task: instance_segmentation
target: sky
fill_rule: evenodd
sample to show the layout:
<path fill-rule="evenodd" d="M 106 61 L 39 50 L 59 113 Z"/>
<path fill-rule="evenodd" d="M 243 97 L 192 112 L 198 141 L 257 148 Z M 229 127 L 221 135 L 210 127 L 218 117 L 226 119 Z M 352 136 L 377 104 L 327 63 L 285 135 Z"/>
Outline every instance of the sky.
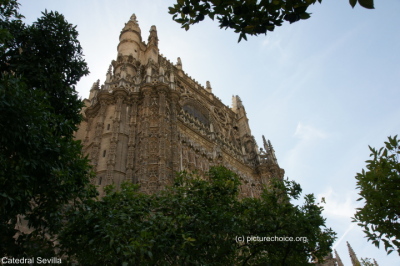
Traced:
<path fill-rule="evenodd" d="M 116 59 L 119 33 L 132 14 L 136 14 L 142 33 L 142 39 L 146 41 L 152 24 L 157 26 L 160 52 L 173 63 L 181 58 L 184 71 L 204 86 L 210 81 L 214 94 L 220 98 L 224 104 L 231 106 L 232 95 L 239 95 L 246 109 L 252 133 L 261 147 L 263 135 L 272 141 L 280 167 L 285 169 L 285 176 L 301 184 L 304 194 L 314 193 L 318 200 L 325 198 L 323 215 L 327 218 L 326 224 L 336 232 L 338 238 L 334 245 L 345 265 L 351 265 L 345 241 L 350 243 L 358 257 L 375 258 L 379 265 L 400 265 L 400 257 L 394 252 L 388 256 L 382 246 L 379 250 L 365 238 L 361 228 L 350 221 L 357 208 L 362 207 L 362 202 L 357 202 L 358 194 L 355 177 L 365 166 L 370 154 L 368 146 L 380 148 L 389 137 L 400 133 L 400 31 L 399 0 L 375 0 L 375 10 L 367 10 L 357 5 L 353 10 L 347 0 L 326 0 L 310 7 L 311 18 L 291 24 L 285 23 L 273 32 L 237 43 L 238 35 L 231 30 L 221 30 L 216 23 L 207 18 L 202 23 L 192 26 L 188 32 L 180 28 L 179 24 L 173 21 L 167 9 L 175 2 L 171 0 L 66 0 L 62 1 L 42 0 L 20 0 L 21 6 L 20 10 L 28 24 L 36 20 L 45 9 L 61 12 L 71 24 L 77 25 L 80 41 L 91 73 L 80 81 L 76 88 L 82 98 L 87 98 L 92 85 L 98 78 L 103 84 L 108 67 L 112 60 Z"/>

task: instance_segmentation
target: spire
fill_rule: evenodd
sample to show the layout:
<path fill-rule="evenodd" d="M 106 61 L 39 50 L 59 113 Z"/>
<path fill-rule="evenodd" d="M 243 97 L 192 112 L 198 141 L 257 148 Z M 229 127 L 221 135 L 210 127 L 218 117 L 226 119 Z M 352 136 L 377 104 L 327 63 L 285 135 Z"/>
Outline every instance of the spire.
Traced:
<path fill-rule="evenodd" d="M 337 266 L 344 266 L 344 265 L 341 260 L 336 250 L 334 251 L 335 253 L 335 257 L 337 264 Z"/>
<path fill-rule="evenodd" d="M 350 258 L 353 266 L 359 266 L 361 265 L 354 251 L 348 242 L 346 242 L 348 247 Z"/>
<path fill-rule="evenodd" d="M 263 142 L 263 144 L 264 148 L 267 155 L 267 159 L 268 161 L 273 163 L 277 165 L 278 164 L 277 161 L 275 154 L 275 152 L 271 143 L 269 139 L 267 142 L 263 134 L 262 136 Z"/>
<path fill-rule="evenodd" d="M 132 21 L 137 24 L 138 24 L 138 22 L 135 14 L 133 13 L 131 17 L 130 16 L 130 21 Z"/>
<path fill-rule="evenodd" d="M 262 135 L 264 149 L 267 151 L 269 150 L 268 143 L 267 143 L 264 135 Z"/>
<path fill-rule="evenodd" d="M 154 45 L 154 46 L 158 47 L 158 43 L 159 39 L 158 40 L 157 30 L 155 25 L 152 25 L 150 30 L 150 34 L 148 38 L 148 46 Z"/>
<path fill-rule="evenodd" d="M 270 150 L 274 151 L 273 147 L 270 141 L 271 140 L 268 140 L 268 144 L 270 148 Z"/>

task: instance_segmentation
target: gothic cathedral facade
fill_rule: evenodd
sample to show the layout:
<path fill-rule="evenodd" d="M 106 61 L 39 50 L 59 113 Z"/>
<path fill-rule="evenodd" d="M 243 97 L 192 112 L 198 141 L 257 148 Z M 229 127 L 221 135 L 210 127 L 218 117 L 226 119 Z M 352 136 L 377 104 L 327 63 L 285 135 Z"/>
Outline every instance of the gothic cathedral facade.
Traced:
<path fill-rule="evenodd" d="M 222 165 L 237 173 L 242 180 L 241 195 L 245 197 L 258 197 L 262 187 L 273 177 L 283 178 L 284 172 L 279 166 L 271 143 L 263 138 L 263 148 L 259 149 L 251 133 L 244 106 L 239 96 L 233 96 L 231 108 L 223 104 L 213 93 L 209 81 L 204 88 L 182 70 L 180 57 L 175 65 L 159 54 L 157 31 L 155 26 L 151 27 L 147 43 L 142 41 L 141 32 L 136 17 L 133 14 L 120 33 L 117 59 L 113 60 L 108 70 L 104 84 L 97 81 L 91 89 L 89 99 L 85 99 L 85 106 L 82 111 L 84 118 L 75 136 L 83 142 L 85 153 L 89 156 L 97 177 L 92 181 L 101 188 L 110 184 L 120 185 L 124 181 L 139 183 L 143 192 L 152 193 L 172 183 L 176 172 L 184 170 L 195 171 L 201 176 L 213 165 Z"/>

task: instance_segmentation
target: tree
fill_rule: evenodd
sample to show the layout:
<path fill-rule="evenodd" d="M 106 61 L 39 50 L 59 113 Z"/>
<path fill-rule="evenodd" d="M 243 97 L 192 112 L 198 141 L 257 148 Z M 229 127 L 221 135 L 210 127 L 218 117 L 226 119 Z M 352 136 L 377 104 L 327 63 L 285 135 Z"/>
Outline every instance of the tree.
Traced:
<path fill-rule="evenodd" d="M 321 3 L 323 0 L 263 0 L 259 1 L 255 0 L 204 0 L 200 1 L 194 0 L 177 0 L 173 7 L 169 7 L 169 13 L 173 15 L 173 20 L 179 23 L 187 30 L 193 25 L 203 20 L 207 16 L 213 20 L 216 18 L 219 22 L 220 28 L 231 28 L 237 33 L 239 33 L 239 42 L 243 39 L 247 40 L 246 34 L 252 35 L 267 34 L 267 31 L 272 31 L 286 21 L 293 23 L 302 19 L 309 19 L 311 14 L 307 12 L 307 8 L 311 5 L 317 2 Z M 366 8 L 373 8 L 373 0 L 350 0 L 350 3 L 353 8 L 357 3 Z"/>
<path fill-rule="evenodd" d="M 383 147 L 378 150 L 374 148 L 369 147 L 372 159 L 366 161 L 367 165 L 365 171 L 364 169 L 356 175 L 357 183 L 357 187 L 360 191 L 358 195 L 362 196 L 357 200 L 363 200 L 366 204 L 361 208 L 358 207 L 352 222 L 358 222 L 359 226 L 363 227 L 368 240 L 379 247 L 380 241 L 384 243 L 385 249 L 389 255 L 394 249 L 400 254 L 400 219 L 400 163 L 399 159 L 400 153 L 400 140 L 396 137 L 388 137 L 388 140 Z"/>
<path fill-rule="evenodd" d="M 42 17 L 31 25 L 25 25 L 21 20 L 21 16 L 18 12 L 18 2 L 13 0 L 0 0 L 0 74 L 0 189 L 0 255 L 19 257 L 26 255 L 40 255 L 46 252 L 53 253 L 52 240 L 61 227 L 66 209 L 95 194 L 94 188 L 89 188 L 91 170 L 88 159 L 82 156 L 81 143 L 73 139 L 73 134 L 81 120 L 80 110 L 83 105 L 76 92 L 74 86 L 81 77 L 89 73 L 82 56 L 82 49 L 77 39 L 78 34 L 74 26 L 68 23 L 62 15 L 56 12 L 44 12 Z"/>
<path fill-rule="evenodd" d="M 325 219 L 321 215 L 323 208 L 315 203 L 315 197 L 311 194 L 304 196 L 305 202 L 303 206 L 295 206 L 289 200 L 300 198 L 301 186 L 293 181 L 283 180 L 285 181 L 274 180 L 271 184 L 270 188 L 265 189 L 260 199 L 247 198 L 243 202 L 243 209 L 245 213 L 243 225 L 245 226 L 244 235 L 290 237 L 298 241 L 255 241 L 244 243 L 241 247 L 241 253 L 243 257 L 243 261 L 252 265 L 309 265 L 310 259 L 315 259 L 320 262 L 330 252 L 336 234 L 329 228 L 325 227 Z M 264 254 L 267 250 L 268 255 Z"/>
<path fill-rule="evenodd" d="M 212 167 L 205 179 L 186 172 L 179 173 L 173 186 L 153 195 L 140 194 L 138 185 L 124 184 L 120 191 L 108 187 L 106 196 L 98 201 L 92 201 L 70 214 L 68 223 L 59 238 L 61 247 L 73 261 L 90 265 L 100 263 L 114 265 L 180 265 L 184 264 L 211 265 L 307 265 L 312 257 L 320 259 L 328 253 L 335 238 L 335 233 L 330 229 L 325 228 L 325 220 L 321 215 L 322 207 L 315 204 L 313 195 L 306 196 L 306 203 L 300 207 L 290 203 L 290 198 L 298 198 L 301 191 L 300 186 L 294 182 L 274 180 L 269 188 L 264 190 L 262 197 L 257 199 L 239 199 L 240 180 L 237 175 L 223 167 Z M 293 237 L 292 241 L 280 241 L 274 238 Z M 250 237 L 269 237 L 273 240 L 257 240 Z"/>
<path fill-rule="evenodd" d="M 361 263 L 359 263 L 363 266 L 374 266 L 378 265 L 375 260 L 374 258 L 373 260 L 369 258 L 361 258 L 360 261 L 361 259 Z"/>

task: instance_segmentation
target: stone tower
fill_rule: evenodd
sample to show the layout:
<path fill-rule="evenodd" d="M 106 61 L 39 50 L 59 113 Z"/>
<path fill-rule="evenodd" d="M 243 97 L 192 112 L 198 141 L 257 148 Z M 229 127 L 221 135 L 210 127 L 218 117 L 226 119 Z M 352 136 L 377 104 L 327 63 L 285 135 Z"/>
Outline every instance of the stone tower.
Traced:
<path fill-rule="evenodd" d="M 89 155 L 97 177 L 92 181 L 101 188 L 109 184 L 119 185 L 124 181 L 140 183 L 142 191 L 149 193 L 155 192 L 164 186 L 172 183 L 176 172 L 181 170 L 196 171 L 202 176 L 212 165 L 223 165 L 237 173 L 242 181 L 241 192 L 242 196 L 255 197 L 259 195 L 262 187 L 271 177 L 283 178 L 284 170 L 279 167 L 271 142 L 263 137 L 263 148 L 259 149 L 250 129 L 245 109 L 239 96 L 233 96 L 231 108 L 223 104 L 213 93 L 209 82 L 203 87 L 183 71 L 180 57 L 175 65 L 159 54 L 157 30 L 155 26 L 151 27 L 147 43 L 142 41 L 141 30 L 134 14 L 121 30 L 119 41 L 117 58 L 111 62 L 104 84 L 100 85 L 100 81 L 95 82 L 90 91 L 89 99 L 85 99 L 86 106 L 82 111 L 85 118 L 75 136 L 84 143 L 84 152 Z"/>

